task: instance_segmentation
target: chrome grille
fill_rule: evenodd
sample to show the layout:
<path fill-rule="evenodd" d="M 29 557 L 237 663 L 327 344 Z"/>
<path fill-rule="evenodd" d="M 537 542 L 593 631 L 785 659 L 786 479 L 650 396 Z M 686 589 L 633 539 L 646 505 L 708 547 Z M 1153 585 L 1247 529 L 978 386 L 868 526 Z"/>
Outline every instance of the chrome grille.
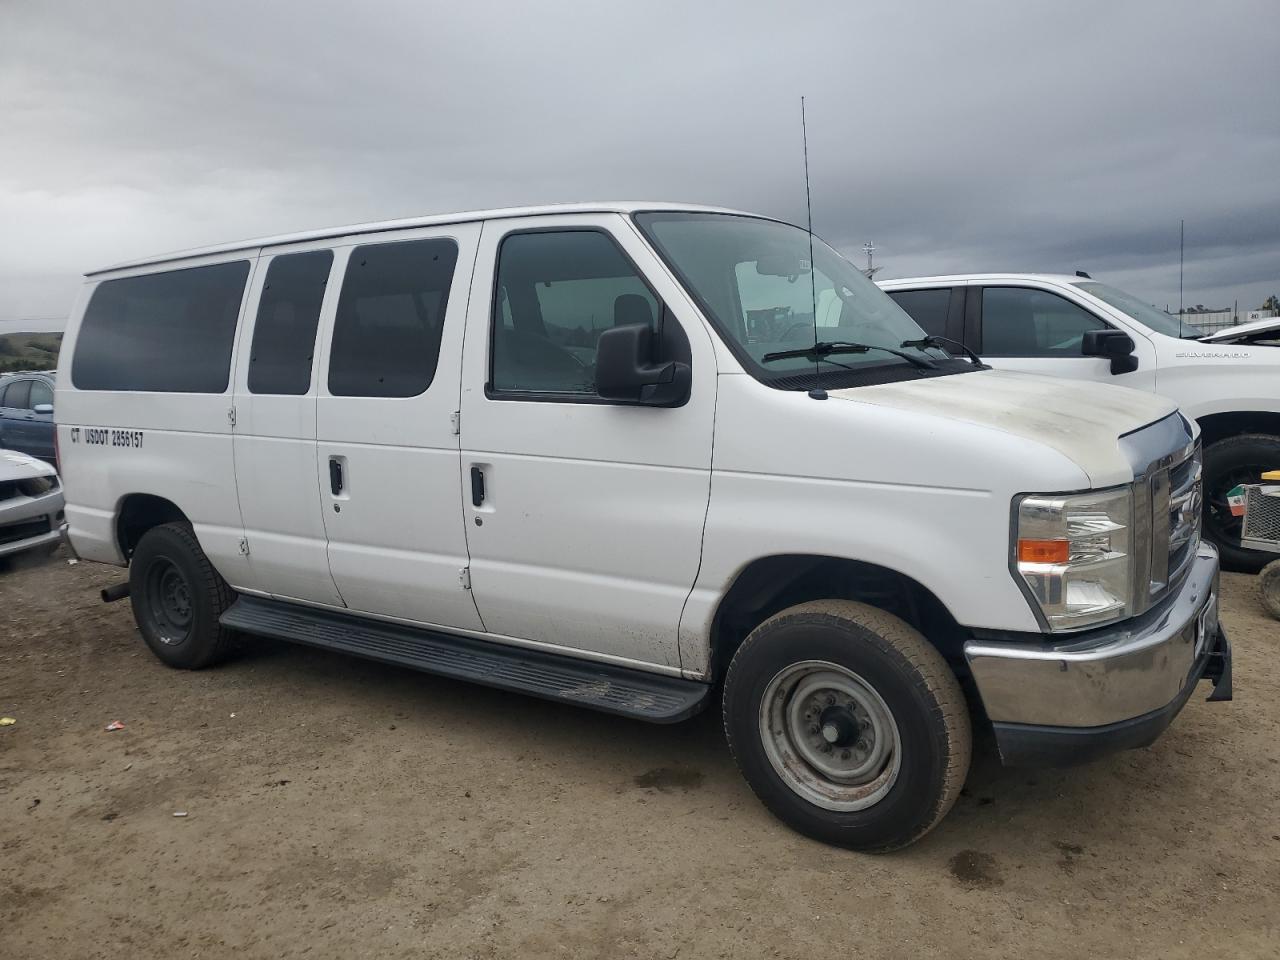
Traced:
<path fill-rule="evenodd" d="M 1202 486 L 1201 449 L 1198 441 L 1190 457 L 1168 468 L 1168 483 L 1169 489 L 1167 574 L 1162 585 L 1178 582 L 1193 558 L 1200 539 L 1202 511 Z"/>
<path fill-rule="evenodd" d="M 1178 588 L 1191 568 L 1200 542 L 1202 497 L 1201 448 L 1198 441 L 1193 441 L 1190 424 L 1177 413 L 1121 439 L 1122 448 L 1128 454 L 1134 471 L 1135 575 L 1134 613 L 1141 613 Z"/>

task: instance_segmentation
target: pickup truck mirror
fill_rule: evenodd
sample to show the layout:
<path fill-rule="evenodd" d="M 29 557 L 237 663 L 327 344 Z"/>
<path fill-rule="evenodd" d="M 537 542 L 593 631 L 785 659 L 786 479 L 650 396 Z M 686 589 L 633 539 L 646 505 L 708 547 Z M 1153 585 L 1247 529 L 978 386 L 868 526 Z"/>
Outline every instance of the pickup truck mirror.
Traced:
<path fill-rule="evenodd" d="M 1109 358 L 1111 362 L 1111 374 L 1116 375 L 1135 371 L 1138 367 L 1138 360 L 1133 355 L 1135 344 L 1131 337 L 1122 331 L 1111 329 L 1099 329 L 1084 332 L 1081 345 L 1081 355 Z"/>
<path fill-rule="evenodd" d="M 45 404 L 36 404 L 33 408 L 33 412 L 37 414 L 47 414 L 51 415 L 55 409 L 52 404 L 43 403 Z"/>
<path fill-rule="evenodd" d="M 679 406 L 688 399 L 691 385 L 691 372 L 688 364 L 676 361 L 655 364 L 651 362 L 654 337 L 647 324 L 629 324 L 606 329 L 598 337 L 595 374 L 597 392 L 603 399 L 656 406 Z"/>

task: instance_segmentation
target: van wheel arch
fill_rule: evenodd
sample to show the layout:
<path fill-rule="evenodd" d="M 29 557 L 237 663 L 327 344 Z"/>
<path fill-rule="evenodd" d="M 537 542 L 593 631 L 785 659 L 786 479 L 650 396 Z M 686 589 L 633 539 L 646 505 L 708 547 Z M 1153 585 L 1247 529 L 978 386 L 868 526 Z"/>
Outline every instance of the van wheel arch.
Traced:
<path fill-rule="evenodd" d="M 119 504 L 116 515 L 116 532 L 117 544 L 123 557 L 128 561 L 144 535 L 153 528 L 168 523 L 190 523 L 189 519 L 177 505 L 165 498 L 150 494 L 134 493 L 124 497 Z"/>
<path fill-rule="evenodd" d="M 756 558 L 741 569 L 719 602 L 712 623 L 710 643 L 710 671 L 713 678 L 721 681 L 734 654 L 752 630 L 779 612 L 805 602 L 821 600 L 849 600 L 863 603 L 892 614 L 916 629 L 935 647 L 955 670 L 964 670 L 963 645 L 967 633 L 933 592 L 910 576 L 874 563 L 824 555 L 790 554 Z"/>

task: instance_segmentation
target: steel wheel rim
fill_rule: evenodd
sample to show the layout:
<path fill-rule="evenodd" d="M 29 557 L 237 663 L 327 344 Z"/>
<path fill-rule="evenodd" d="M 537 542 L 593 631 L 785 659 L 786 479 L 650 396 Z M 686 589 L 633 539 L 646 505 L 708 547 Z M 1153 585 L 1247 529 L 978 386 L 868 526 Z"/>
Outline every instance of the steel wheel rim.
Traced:
<path fill-rule="evenodd" d="M 809 660 L 792 664 L 778 672 L 766 687 L 760 703 L 759 730 L 765 752 L 775 772 L 793 792 L 823 809 L 844 812 L 863 810 L 882 800 L 896 782 L 901 766 L 901 741 L 896 721 L 882 697 L 861 676 L 842 666 L 828 661 Z"/>
<path fill-rule="evenodd" d="M 158 632 L 157 640 L 168 645 L 179 645 L 187 639 L 194 616 L 193 603 L 189 584 L 179 568 L 169 558 L 157 557 L 148 566 L 146 576 L 146 591 L 148 607 Z"/>

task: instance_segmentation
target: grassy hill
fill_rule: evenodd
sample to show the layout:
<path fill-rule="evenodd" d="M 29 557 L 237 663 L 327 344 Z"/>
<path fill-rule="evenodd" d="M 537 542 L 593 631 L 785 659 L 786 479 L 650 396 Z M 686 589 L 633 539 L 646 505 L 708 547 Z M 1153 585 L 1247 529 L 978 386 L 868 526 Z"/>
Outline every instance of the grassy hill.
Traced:
<path fill-rule="evenodd" d="M 18 370 L 35 370 L 52 369 L 56 366 L 62 338 L 62 333 L 13 333 L 0 336 L 0 373 Z"/>

